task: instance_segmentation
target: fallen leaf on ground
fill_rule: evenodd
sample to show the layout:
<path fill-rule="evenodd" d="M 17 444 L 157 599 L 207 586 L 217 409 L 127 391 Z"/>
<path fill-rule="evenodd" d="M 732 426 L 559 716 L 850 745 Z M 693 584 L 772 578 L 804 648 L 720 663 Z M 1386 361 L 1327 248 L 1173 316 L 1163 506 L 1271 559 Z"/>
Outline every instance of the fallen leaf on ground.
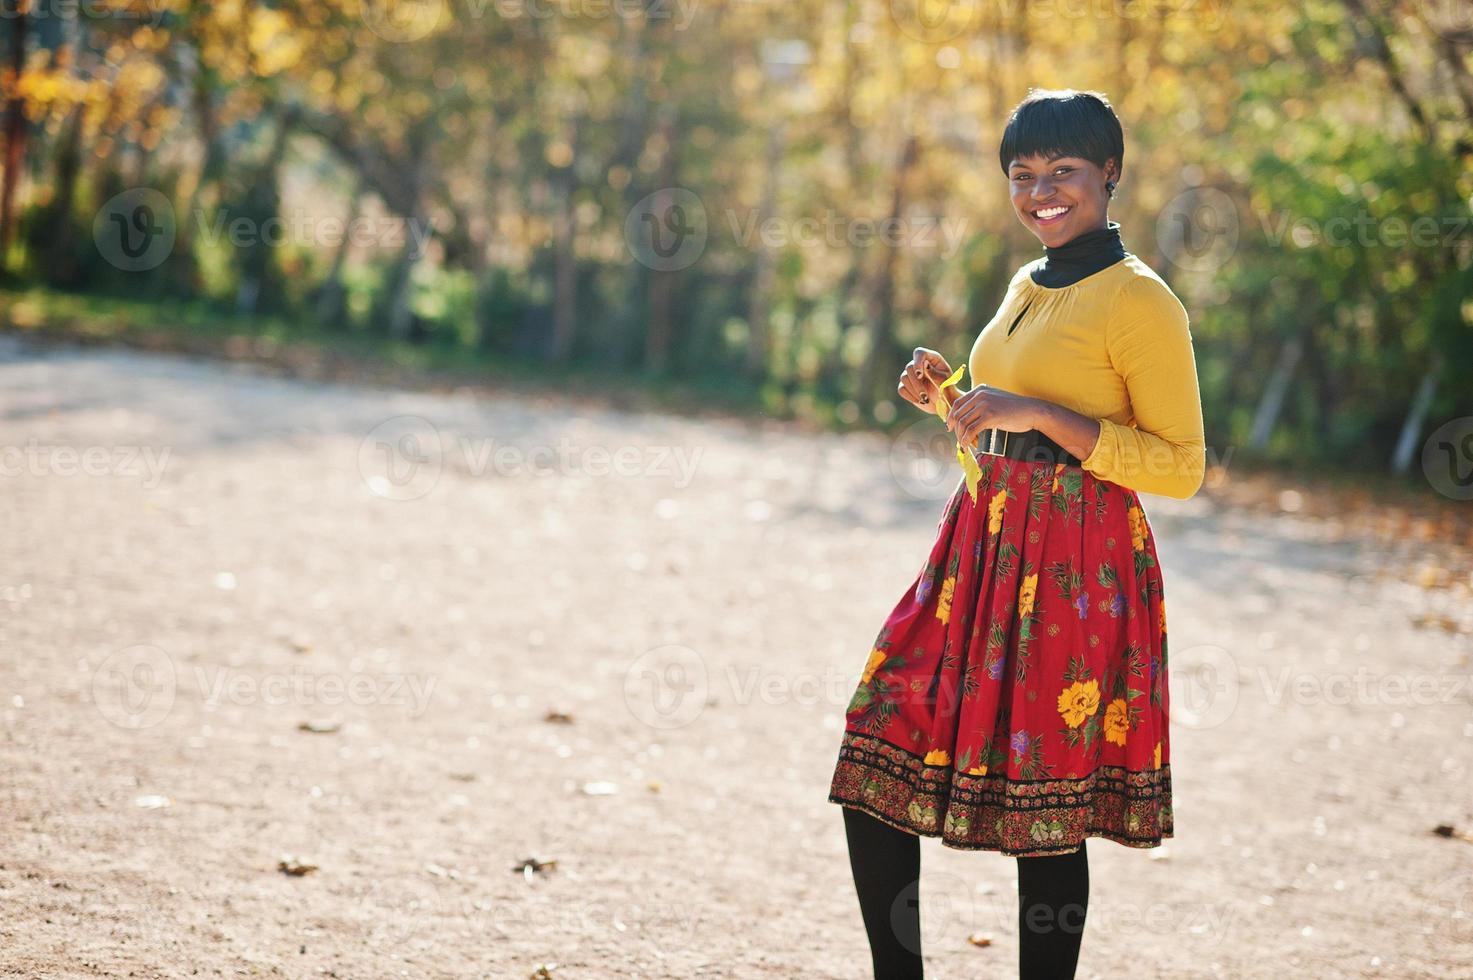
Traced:
<path fill-rule="evenodd" d="M 1433 828 L 1433 833 L 1442 837 L 1462 840 L 1468 842 L 1473 843 L 1473 832 L 1467 831 L 1460 831 L 1454 826 L 1450 824 L 1440 824 Z"/>
<path fill-rule="evenodd" d="M 554 723 L 569 724 L 573 723 L 574 719 L 573 715 L 569 712 L 557 710 L 548 710 L 544 716 L 543 721 Z"/>
<path fill-rule="evenodd" d="M 305 862 L 292 855 L 288 854 L 281 857 L 277 867 L 279 871 L 292 876 L 303 876 L 311 873 L 318 869 L 318 865 Z"/>
<path fill-rule="evenodd" d="M 974 933 L 967 938 L 972 945 L 980 947 L 987 947 L 993 945 L 993 938 L 990 934 Z"/>
<path fill-rule="evenodd" d="M 529 976 L 529 980 L 553 980 L 554 976 L 552 971 L 556 969 L 558 964 L 554 962 L 539 964 Z"/>
<path fill-rule="evenodd" d="M 298 730 L 315 733 L 333 733 L 339 731 L 343 723 L 333 720 L 310 720 L 299 723 Z"/>
<path fill-rule="evenodd" d="M 1443 614 L 1418 614 L 1413 617 L 1413 622 L 1416 626 L 1424 628 L 1436 628 L 1452 633 L 1458 633 L 1463 631 L 1463 625 L 1450 616 Z"/>
<path fill-rule="evenodd" d="M 586 795 L 594 796 L 607 795 L 615 795 L 618 791 L 618 784 L 606 781 L 594 781 L 583 784 L 581 791 Z"/>
<path fill-rule="evenodd" d="M 525 880 L 531 882 L 535 873 L 554 870 L 557 864 L 556 859 L 543 859 L 532 855 L 516 863 L 511 870 L 522 873 Z"/>

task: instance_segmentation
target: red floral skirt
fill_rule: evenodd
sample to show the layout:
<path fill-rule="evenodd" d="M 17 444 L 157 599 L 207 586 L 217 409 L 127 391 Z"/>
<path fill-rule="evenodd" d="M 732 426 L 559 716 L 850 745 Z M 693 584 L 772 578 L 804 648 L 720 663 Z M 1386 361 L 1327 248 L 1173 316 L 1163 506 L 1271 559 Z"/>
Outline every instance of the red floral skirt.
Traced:
<path fill-rule="evenodd" d="M 1162 580 L 1152 532 L 1136 493 L 1075 466 L 983 455 L 975 502 L 962 479 L 948 500 L 926 563 L 881 627 L 850 703 L 828 801 L 856 808 L 911 833 L 934 837 L 954 848 L 1037 856 L 1074 851 L 1091 835 L 1146 849 L 1173 835 L 1168 732 L 1167 638 Z"/>

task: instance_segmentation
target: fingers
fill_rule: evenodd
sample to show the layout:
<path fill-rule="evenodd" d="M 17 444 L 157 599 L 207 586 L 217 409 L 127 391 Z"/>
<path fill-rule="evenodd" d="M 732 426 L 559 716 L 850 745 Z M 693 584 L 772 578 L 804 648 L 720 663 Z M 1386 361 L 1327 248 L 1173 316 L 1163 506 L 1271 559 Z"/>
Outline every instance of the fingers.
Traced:
<path fill-rule="evenodd" d="M 922 407 L 929 407 L 935 404 L 938 393 L 935 383 L 929 381 L 923 368 L 913 362 L 903 371 L 899 388 L 903 397 Z"/>
<path fill-rule="evenodd" d="M 912 361 L 903 369 L 897 391 L 901 398 L 929 412 L 936 413 L 938 403 L 945 401 L 949 404 L 956 396 L 956 392 L 945 392 L 939 386 L 953 373 L 943 356 L 932 350 L 918 347 L 914 350 Z"/>
<path fill-rule="evenodd" d="M 901 380 L 897 387 L 897 391 L 901 398 L 923 409 L 930 410 L 935 401 L 916 379 L 908 371 L 902 374 Z"/>
<path fill-rule="evenodd" d="M 987 408 L 985 399 L 979 395 L 971 398 L 973 392 L 968 392 L 966 397 L 960 398 L 946 419 L 947 428 L 951 429 L 963 446 L 969 447 L 974 444 L 980 431 L 986 427 Z"/>
<path fill-rule="evenodd" d="M 951 368 L 944 358 L 933 352 L 928 352 L 921 362 L 920 367 L 923 374 L 929 381 L 938 385 L 949 377 L 952 372 Z"/>

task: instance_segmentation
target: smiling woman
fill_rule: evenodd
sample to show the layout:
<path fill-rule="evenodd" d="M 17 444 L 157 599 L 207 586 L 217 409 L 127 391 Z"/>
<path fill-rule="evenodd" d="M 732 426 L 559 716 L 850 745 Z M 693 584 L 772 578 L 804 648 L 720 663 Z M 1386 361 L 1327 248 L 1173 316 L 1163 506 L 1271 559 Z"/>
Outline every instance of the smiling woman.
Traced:
<path fill-rule="evenodd" d="M 1097 93 L 1043 91 L 1035 91 L 1016 109 L 1002 137 L 999 150 L 1000 164 L 1010 180 L 1012 204 L 1019 218 L 1048 247 L 1059 246 L 1085 231 L 1105 225 L 1106 205 L 1120 179 L 1124 153 L 1123 130 L 1107 100 Z"/>
<path fill-rule="evenodd" d="M 1076 969 L 1088 896 L 1087 837 L 1105 838 L 1135 848 L 1152 848 L 1173 835 L 1164 584 L 1142 492 L 1189 498 L 1201 486 L 1206 450 L 1187 312 L 1159 275 L 1126 250 L 1106 208 L 1121 174 L 1123 130 L 1103 95 L 1069 91 L 1033 93 L 1014 111 L 1003 136 L 999 155 L 1017 217 L 1044 245 L 1044 256 L 1021 267 L 968 357 L 973 389 L 952 398 L 951 366 L 935 351 L 919 348 L 899 383 L 902 397 L 939 416 L 978 460 L 946 503 L 925 561 L 877 633 L 850 704 L 828 800 L 843 805 L 852 868 L 878 977 L 920 977 L 918 904 L 899 900 L 919 874 L 918 836 L 935 836 L 950 848 L 997 851 L 1019 858 L 1020 976 L 1068 978 Z"/>

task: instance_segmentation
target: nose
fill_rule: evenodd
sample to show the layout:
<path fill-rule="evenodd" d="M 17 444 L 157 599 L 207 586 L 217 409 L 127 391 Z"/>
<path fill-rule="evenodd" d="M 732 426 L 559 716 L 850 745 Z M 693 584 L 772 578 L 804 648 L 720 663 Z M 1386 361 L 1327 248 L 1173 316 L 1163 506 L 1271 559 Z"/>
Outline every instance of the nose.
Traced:
<path fill-rule="evenodd" d="M 1032 196 L 1035 200 L 1044 200 L 1052 196 L 1052 181 L 1046 176 L 1039 176 L 1033 181 Z"/>

